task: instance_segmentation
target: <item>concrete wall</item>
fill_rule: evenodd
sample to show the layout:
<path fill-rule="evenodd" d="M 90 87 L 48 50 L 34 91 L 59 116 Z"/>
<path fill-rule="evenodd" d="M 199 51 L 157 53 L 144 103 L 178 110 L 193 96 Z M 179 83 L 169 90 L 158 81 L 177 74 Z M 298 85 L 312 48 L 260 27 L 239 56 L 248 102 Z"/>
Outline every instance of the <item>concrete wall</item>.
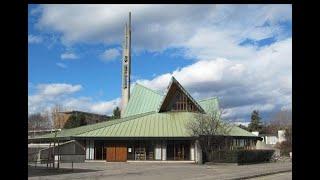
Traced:
<path fill-rule="evenodd" d="M 161 160 L 162 157 L 161 156 L 162 152 L 160 151 L 162 151 L 161 146 L 161 144 L 156 144 L 155 149 L 155 160 Z"/>
<path fill-rule="evenodd" d="M 195 162 L 199 164 L 202 164 L 203 163 L 202 154 L 202 150 L 198 140 L 196 140 L 195 143 Z"/>
<path fill-rule="evenodd" d="M 190 148 L 190 160 L 194 161 L 195 159 L 195 144 L 192 144 Z"/>
<path fill-rule="evenodd" d="M 278 133 L 278 142 L 280 143 L 286 140 L 285 135 L 285 130 L 279 130 Z"/>
<path fill-rule="evenodd" d="M 162 160 L 166 160 L 167 155 L 166 154 L 166 145 L 164 142 L 162 145 Z"/>
<path fill-rule="evenodd" d="M 56 155 L 55 160 L 57 161 L 59 157 L 61 163 L 72 163 L 70 162 L 77 163 L 81 163 L 85 162 L 85 155 Z"/>
<path fill-rule="evenodd" d="M 72 140 L 64 143 L 59 143 L 59 147 L 57 143 L 56 142 L 55 147 L 51 147 L 39 150 L 40 156 L 40 158 L 42 161 L 53 160 L 53 158 L 63 157 L 66 162 L 69 159 L 76 158 L 72 161 L 76 162 L 84 162 L 84 160 L 82 161 L 83 158 L 85 158 L 85 150 L 83 146 L 76 141 Z M 57 157 L 52 157 L 55 155 Z M 81 158 L 79 159 L 75 159 L 77 158 Z"/>

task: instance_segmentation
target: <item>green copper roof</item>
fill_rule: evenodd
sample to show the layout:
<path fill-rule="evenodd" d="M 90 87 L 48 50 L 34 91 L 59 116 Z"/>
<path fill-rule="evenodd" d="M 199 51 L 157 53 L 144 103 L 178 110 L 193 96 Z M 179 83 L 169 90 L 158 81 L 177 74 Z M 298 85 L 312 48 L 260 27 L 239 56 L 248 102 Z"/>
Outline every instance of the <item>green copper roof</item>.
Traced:
<path fill-rule="evenodd" d="M 128 117 L 124 118 L 107 121 L 89 125 L 81 126 L 76 128 L 66 129 L 61 130 L 63 131 L 57 132 L 57 137 L 68 137 L 75 136 L 79 134 L 87 132 L 111 125 L 125 121 L 139 117 L 147 115 L 152 113 L 148 112 L 150 113 L 145 113 Z M 49 133 L 40 136 L 34 137 L 35 139 L 40 138 L 53 138 L 55 134 L 56 133 Z"/>
<path fill-rule="evenodd" d="M 245 130 L 235 125 L 235 127 L 234 125 L 229 133 L 230 136 L 246 136 L 257 137 L 256 135 L 252 134 L 252 133 Z"/>
<path fill-rule="evenodd" d="M 105 127 L 99 128 L 95 130 L 79 134 L 77 137 L 191 137 L 190 131 L 188 131 L 187 124 L 194 120 L 195 113 L 187 112 L 171 112 L 157 113 L 147 114 L 147 115 L 125 120 Z M 230 135 L 237 136 L 254 136 L 253 134 L 235 126 L 230 130 Z"/>
<path fill-rule="evenodd" d="M 78 135 L 78 136 L 93 137 L 190 137 L 185 127 L 186 123 L 190 121 L 193 117 L 193 113 L 184 112 L 174 113 L 170 112 L 166 113 L 156 113 L 155 113 L 129 120 L 116 124 L 102 128 L 98 129 Z"/>
<path fill-rule="evenodd" d="M 187 124 L 195 119 L 195 113 L 187 112 L 166 112 L 162 113 L 152 112 L 135 116 L 99 123 L 92 125 L 83 126 L 78 128 L 69 129 L 63 130 L 59 132 L 57 137 L 192 137 L 189 133 L 187 126 Z M 256 136 L 251 133 L 244 130 L 234 125 L 231 130 L 229 135 L 234 136 Z M 54 137 L 54 133 L 49 134 L 38 137 L 39 138 L 50 138 Z"/>
<path fill-rule="evenodd" d="M 130 137 L 191 137 L 186 126 L 189 122 L 195 120 L 195 113 L 189 112 L 158 112 L 158 108 L 164 96 L 157 92 L 138 84 L 135 84 L 134 88 L 129 101 L 122 118 L 90 125 L 82 126 L 77 128 L 67 129 L 63 129 L 62 131 L 57 133 L 57 137 Z M 219 109 L 218 98 L 211 98 L 208 99 L 197 101 L 197 104 L 208 114 Z M 229 134 L 232 136 L 255 136 L 255 135 L 236 126 L 233 126 Z M 54 137 L 54 133 L 48 134 L 32 138 L 30 139 L 52 138 Z M 203 116 L 208 116 L 205 114 L 199 113 Z"/>
<path fill-rule="evenodd" d="M 134 87 L 132 92 L 130 96 L 130 99 L 124 112 L 123 117 L 126 117 L 143 113 L 156 111 L 160 101 L 162 97 L 162 95 L 157 92 L 143 86 L 137 83 Z"/>
<path fill-rule="evenodd" d="M 214 97 L 211 98 L 197 101 L 207 114 L 208 113 L 212 113 L 212 111 L 217 111 L 219 108 L 218 98 Z"/>
<path fill-rule="evenodd" d="M 123 117 L 126 117 L 143 113 L 149 112 L 153 112 L 158 111 L 158 107 L 159 108 L 164 97 L 164 95 L 160 94 L 160 93 L 143 86 L 139 84 L 135 84 L 135 85 L 132 92 L 130 96 L 130 99 L 126 108 L 124 112 Z M 210 111 L 215 110 L 219 108 L 218 101 L 219 100 L 215 97 L 207 99 L 196 101 L 207 114 Z M 191 97 L 189 94 L 188 95 Z"/>

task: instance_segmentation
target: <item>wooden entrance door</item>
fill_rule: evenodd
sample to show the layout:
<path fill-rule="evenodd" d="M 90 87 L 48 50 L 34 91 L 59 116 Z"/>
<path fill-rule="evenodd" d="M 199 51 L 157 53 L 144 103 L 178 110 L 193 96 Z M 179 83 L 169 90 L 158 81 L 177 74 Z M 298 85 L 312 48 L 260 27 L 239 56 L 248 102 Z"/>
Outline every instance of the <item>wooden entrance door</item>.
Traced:
<path fill-rule="evenodd" d="M 127 161 L 127 149 L 126 145 L 120 144 L 115 144 L 107 146 L 107 151 L 106 160 L 109 162 L 123 162 Z"/>
<path fill-rule="evenodd" d="M 123 162 L 127 161 L 127 147 L 124 145 L 118 145 L 120 146 L 116 146 L 116 161 L 119 162 Z"/>
<path fill-rule="evenodd" d="M 105 159 L 109 162 L 115 161 L 116 151 L 116 150 L 115 146 L 108 146 L 107 148 L 106 155 L 107 158 Z"/>

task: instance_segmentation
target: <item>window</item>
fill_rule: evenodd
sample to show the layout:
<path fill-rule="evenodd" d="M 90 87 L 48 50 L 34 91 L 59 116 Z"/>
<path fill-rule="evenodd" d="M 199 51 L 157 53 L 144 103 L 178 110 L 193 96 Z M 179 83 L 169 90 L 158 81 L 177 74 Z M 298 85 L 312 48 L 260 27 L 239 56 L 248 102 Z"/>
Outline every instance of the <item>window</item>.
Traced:
<path fill-rule="evenodd" d="M 168 108 L 169 111 L 183 111 L 194 112 L 198 111 L 195 107 L 190 99 L 183 93 L 178 90 L 179 91 L 176 91 L 173 99 Z"/>

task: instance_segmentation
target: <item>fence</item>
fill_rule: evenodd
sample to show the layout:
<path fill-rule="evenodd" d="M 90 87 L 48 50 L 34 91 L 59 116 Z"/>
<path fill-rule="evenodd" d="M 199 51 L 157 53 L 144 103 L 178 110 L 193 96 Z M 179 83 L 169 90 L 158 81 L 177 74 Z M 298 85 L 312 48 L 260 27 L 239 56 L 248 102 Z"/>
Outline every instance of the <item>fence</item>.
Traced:
<path fill-rule="evenodd" d="M 59 168 L 62 163 L 71 163 L 71 167 L 73 170 L 73 164 L 76 163 L 81 163 L 85 162 L 85 155 L 80 154 L 71 154 L 67 155 L 55 155 L 55 157 L 46 158 L 42 159 L 36 158 L 31 159 L 31 157 L 28 161 L 28 165 L 32 166 L 36 168 L 38 167 L 36 166 L 41 166 L 43 167 L 45 163 L 46 165 L 46 167 L 49 168 Z M 33 155 L 36 156 L 41 156 L 39 155 Z"/>

